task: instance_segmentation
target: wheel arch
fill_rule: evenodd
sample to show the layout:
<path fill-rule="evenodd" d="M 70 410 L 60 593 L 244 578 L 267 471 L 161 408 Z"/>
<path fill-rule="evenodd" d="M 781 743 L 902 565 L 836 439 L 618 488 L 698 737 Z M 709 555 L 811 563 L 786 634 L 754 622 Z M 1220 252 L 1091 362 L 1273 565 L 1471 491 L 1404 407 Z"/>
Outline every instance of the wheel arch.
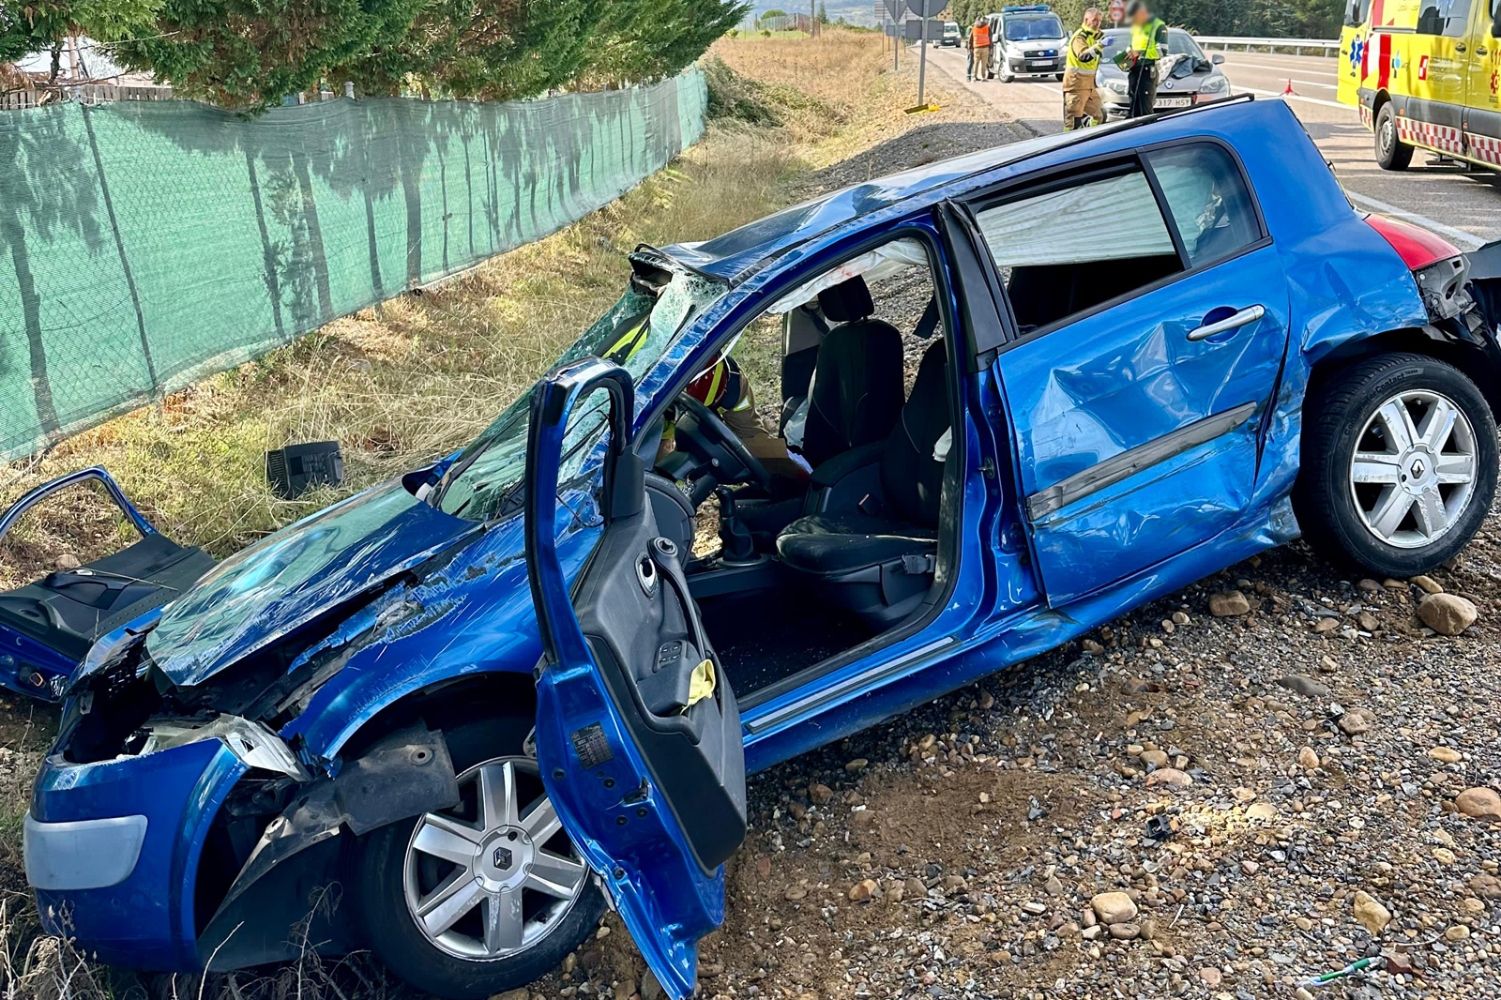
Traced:
<path fill-rule="evenodd" d="M 423 721 L 436 730 L 491 718 L 534 717 L 536 705 L 536 693 L 532 675 L 507 671 L 493 671 L 447 679 L 408 693 L 379 710 L 350 734 L 336 750 L 341 759 L 357 756 L 384 736 L 416 721 Z"/>
<path fill-rule="evenodd" d="M 1315 403 L 1322 388 L 1333 377 L 1353 363 L 1368 357 L 1395 352 L 1421 354 L 1449 364 L 1457 368 L 1476 384 L 1489 404 L 1493 415 L 1501 423 L 1501 382 L 1494 360 L 1478 345 L 1458 338 L 1434 326 L 1393 329 L 1368 336 L 1349 339 L 1319 357 L 1312 366 L 1303 404 L 1305 408 Z"/>
<path fill-rule="evenodd" d="M 206 966 L 212 961 L 224 968 L 297 958 L 287 947 L 296 940 L 321 939 L 338 951 L 360 945 L 345 935 L 350 922 L 335 916 L 340 893 L 330 890 L 347 880 L 350 850 L 356 839 L 347 819 L 331 837 L 307 819 L 314 812 L 296 807 L 301 798 L 333 783 L 325 777 L 293 789 L 290 805 L 266 812 L 254 839 L 247 841 L 244 831 L 234 831 L 232 811 L 222 806 L 212 823 L 209 836 L 212 848 L 201 852 L 195 872 L 195 921 L 201 954 Z M 501 671 L 464 675 L 417 689 L 384 706 L 350 733 L 336 750 L 342 774 L 357 760 L 382 752 L 384 744 L 406 732 L 426 733 L 440 742 L 442 731 L 492 719 L 531 719 L 535 714 L 535 688 L 530 674 Z M 285 827 L 287 839 L 303 841 L 284 850 L 283 861 L 251 875 L 248 861 L 254 845 L 273 835 L 278 827 Z M 433 805 L 429 803 L 395 810 L 412 816 Z M 249 799 L 254 790 L 243 780 L 237 791 Z M 338 816 L 324 812 L 315 818 L 338 822 Z M 381 821 L 397 822 L 405 816 L 387 815 Z"/>

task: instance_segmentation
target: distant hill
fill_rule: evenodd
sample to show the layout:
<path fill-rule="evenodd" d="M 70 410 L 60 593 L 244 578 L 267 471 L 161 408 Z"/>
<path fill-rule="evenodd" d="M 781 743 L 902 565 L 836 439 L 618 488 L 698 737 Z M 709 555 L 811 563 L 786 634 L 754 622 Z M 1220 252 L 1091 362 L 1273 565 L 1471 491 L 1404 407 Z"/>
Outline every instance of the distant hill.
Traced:
<path fill-rule="evenodd" d="M 867 26 L 872 26 L 877 23 L 876 16 L 877 5 L 881 0 L 826 0 L 825 4 L 828 17 L 832 20 L 836 21 L 842 18 L 848 23 Z M 768 10 L 780 10 L 790 13 L 808 13 L 811 6 L 803 0 L 784 0 L 779 3 L 774 0 L 757 0 L 752 5 L 752 10 L 747 16 L 748 21 L 752 20 Z"/>

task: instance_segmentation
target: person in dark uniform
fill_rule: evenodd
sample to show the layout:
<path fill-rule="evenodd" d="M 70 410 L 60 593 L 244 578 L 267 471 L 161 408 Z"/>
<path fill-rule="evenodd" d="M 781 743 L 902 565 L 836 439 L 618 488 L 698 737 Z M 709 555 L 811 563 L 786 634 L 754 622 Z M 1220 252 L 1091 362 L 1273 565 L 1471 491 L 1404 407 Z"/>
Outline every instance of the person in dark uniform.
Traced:
<path fill-rule="evenodd" d="M 1127 7 L 1127 17 L 1131 25 L 1131 49 L 1122 55 L 1128 75 L 1129 97 L 1128 116 L 1133 118 L 1151 114 L 1154 108 L 1156 85 L 1156 64 L 1167 52 L 1167 26 L 1161 19 L 1154 16 L 1144 0 L 1130 0 Z"/>

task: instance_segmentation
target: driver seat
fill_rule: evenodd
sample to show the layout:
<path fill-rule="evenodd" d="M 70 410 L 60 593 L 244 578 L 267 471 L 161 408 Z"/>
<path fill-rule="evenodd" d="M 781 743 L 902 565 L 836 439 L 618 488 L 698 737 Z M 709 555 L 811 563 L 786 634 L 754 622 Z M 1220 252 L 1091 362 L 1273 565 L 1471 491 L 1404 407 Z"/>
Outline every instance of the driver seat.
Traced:
<path fill-rule="evenodd" d="M 872 317 L 876 308 L 865 280 L 858 275 L 818 293 L 819 307 L 825 318 L 837 324 L 822 337 L 808 394 L 808 408 L 801 440 L 802 455 L 814 469 L 827 460 L 854 448 L 883 440 L 895 422 L 903 404 L 903 352 L 900 332 L 890 324 Z"/>
<path fill-rule="evenodd" d="M 946 346 L 941 339 L 924 352 L 910 396 L 882 446 L 878 460 L 879 490 L 863 501 L 858 510 L 815 513 L 795 520 L 777 536 L 777 551 L 784 565 L 800 574 L 820 597 L 845 609 L 882 630 L 906 617 L 916 608 L 930 588 L 935 573 L 944 471 L 951 451 L 939 445 L 950 427 L 949 386 Z M 935 450 L 945 451 L 944 458 L 935 457 Z"/>

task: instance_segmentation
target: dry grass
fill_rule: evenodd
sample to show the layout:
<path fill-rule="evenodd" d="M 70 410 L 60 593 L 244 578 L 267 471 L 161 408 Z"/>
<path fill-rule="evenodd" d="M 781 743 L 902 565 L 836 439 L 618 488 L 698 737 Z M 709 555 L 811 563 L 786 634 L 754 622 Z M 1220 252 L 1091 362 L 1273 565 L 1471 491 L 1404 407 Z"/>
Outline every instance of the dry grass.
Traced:
<path fill-rule="evenodd" d="M 526 388 L 573 338 L 619 294 L 628 271 L 622 254 L 639 242 L 663 243 L 706 238 L 769 213 L 802 195 L 813 170 L 874 142 L 900 125 L 900 100 L 884 76 L 879 36 L 830 30 L 819 40 L 754 37 L 717 42 L 711 55 L 735 72 L 713 68 L 717 88 L 727 87 L 739 112 L 716 121 L 703 142 L 618 202 L 545 240 L 492 260 L 463 277 L 419 295 L 406 295 L 330 325 L 283 349 L 71 439 L 38 460 L 0 467 L 0 504 L 58 474 L 91 465 L 107 466 L 147 514 L 169 535 L 223 555 L 339 497 L 458 448 Z M 19 824 L 50 721 L 32 726 L 28 709 L 0 698 L 0 998 L 210 997 L 380 997 L 389 987 L 361 956 L 328 966 L 312 955 L 269 976 L 135 978 L 111 973 L 89 962 L 63 941 L 41 936 L 19 864 Z M 86 559 L 119 546 L 130 534 L 103 496 L 76 490 L 30 514 L 0 556 L 0 587 L 39 575 L 66 553 Z M 273 497 L 264 480 L 264 452 L 290 441 L 338 439 L 346 456 L 348 483 L 290 503 Z"/>
<path fill-rule="evenodd" d="M 707 238 L 784 205 L 791 177 L 802 167 L 796 147 L 778 131 L 732 124 L 712 127 L 705 141 L 623 199 L 546 240 L 506 254 L 443 286 L 341 319 L 292 345 L 67 441 L 40 461 L 14 465 L 0 475 L 0 502 L 62 472 L 94 464 L 107 466 L 153 520 L 171 535 L 225 555 L 271 530 L 331 502 L 338 494 L 376 482 L 461 446 L 521 392 L 622 291 L 628 270 L 623 254 L 638 243 Z M 28 516 L 16 540 L 0 553 L 0 584 L 14 584 L 70 553 L 84 559 L 118 544 L 129 534 L 102 498 L 79 491 Z M 290 441 L 338 439 L 350 474 L 345 491 L 322 490 L 292 503 L 275 498 L 264 482 L 264 453 Z"/>

